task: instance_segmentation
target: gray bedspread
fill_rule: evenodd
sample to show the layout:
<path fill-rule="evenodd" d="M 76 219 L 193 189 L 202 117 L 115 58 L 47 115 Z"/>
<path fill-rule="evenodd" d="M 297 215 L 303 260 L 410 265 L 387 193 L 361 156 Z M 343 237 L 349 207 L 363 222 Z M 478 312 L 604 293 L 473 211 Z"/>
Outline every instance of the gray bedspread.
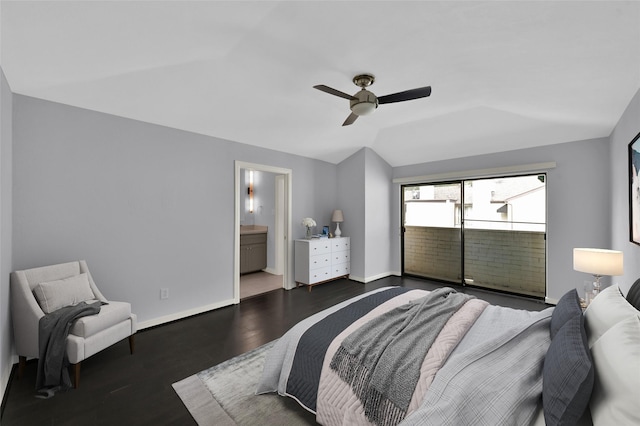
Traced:
<path fill-rule="evenodd" d="M 291 371 L 296 350 L 301 337 L 308 329 L 321 320 L 356 301 L 368 296 L 389 289 L 385 287 L 358 296 L 330 307 L 299 322 L 282 336 L 276 343 L 265 359 L 265 364 L 261 379 L 256 390 L 257 394 L 276 392 L 283 396 L 287 396 L 286 390 L 288 377 Z"/>
<path fill-rule="evenodd" d="M 552 308 L 538 313 L 495 306 L 488 306 L 462 338 L 435 376 L 419 407 L 404 419 L 400 425 L 533 425 L 541 400 L 541 371 L 545 353 L 549 345 L 549 324 Z M 267 356 L 262 377 L 257 389 L 257 393 L 275 392 L 298 400 L 297 396 L 287 393 L 287 384 L 301 336 L 311 327 L 338 310 L 348 308 L 355 299 L 347 301 L 314 315 L 299 323 L 282 337 Z M 310 411 L 316 412 L 307 406 L 300 404 Z"/>
<path fill-rule="evenodd" d="M 545 355 L 550 343 L 549 330 L 552 307 L 532 316 L 528 319 L 484 342 L 452 355 L 436 376 L 419 409 L 405 419 L 402 426 L 425 425 L 485 425 L 489 426 L 508 425 L 530 425 L 535 419 L 542 391 L 542 367 Z"/>

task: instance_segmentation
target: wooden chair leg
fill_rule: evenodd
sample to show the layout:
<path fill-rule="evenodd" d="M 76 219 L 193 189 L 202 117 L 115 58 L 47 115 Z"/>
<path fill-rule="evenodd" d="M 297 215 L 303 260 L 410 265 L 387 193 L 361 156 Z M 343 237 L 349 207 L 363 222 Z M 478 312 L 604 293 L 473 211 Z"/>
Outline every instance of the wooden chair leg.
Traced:
<path fill-rule="evenodd" d="M 19 356 L 18 373 L 18 379 L 22 378 L 24 371 L 26 367 L 26 357 L 24 356 Z"/>
<path fill-rule="evenodd" d="M 134 335 L 132 334 L 129 338 L 130 353 L 133 354 L 134 354 L 135 350 L 135 344 Z"/>
<path fill-rule="evenodd" d="M 79 362 L 75 364 L 72 364 L 73 370 L 73 377 L 74 375 L 73 382 L 74 388 L 79 388 L 80 374 L 80 367 L 81 363 Z"/>

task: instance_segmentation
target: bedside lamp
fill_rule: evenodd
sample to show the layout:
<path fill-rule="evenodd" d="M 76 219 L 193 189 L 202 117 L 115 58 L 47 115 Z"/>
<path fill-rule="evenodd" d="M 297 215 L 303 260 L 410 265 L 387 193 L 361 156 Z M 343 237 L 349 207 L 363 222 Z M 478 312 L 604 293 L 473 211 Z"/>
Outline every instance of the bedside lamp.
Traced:
<path fill-rule="evenodd" d="M 592 274 L 595 278 L 593 293 L 594 298 L 600 292 L 601 288 L 600 278 L 603 276 L 616 276 L 623 275 L 623 253 L 620 251 L 601 249 L 587 248 L 573 248 L 573 269 L 577 271 Z"/>
<path fill-rule="evenodd" d="M 341 235 L 341 231 L 339 225 L 340 222 L 341 224 L 344 220 L 343 214 L 342 210 L 334 210 L 332 216 L 331 221 L 336 223 L 336 229 L 334 233 L 335 237 L 340 237 Z"/>

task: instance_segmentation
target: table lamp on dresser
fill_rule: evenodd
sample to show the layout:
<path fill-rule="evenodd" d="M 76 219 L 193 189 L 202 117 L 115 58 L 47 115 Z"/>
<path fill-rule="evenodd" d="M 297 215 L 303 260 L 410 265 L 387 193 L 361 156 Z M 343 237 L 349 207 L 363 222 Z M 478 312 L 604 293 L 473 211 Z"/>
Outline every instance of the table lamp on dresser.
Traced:
<path fill-rule="evenodd" d="M 344 220 L 343 214 L 342 210 L 334 210 L 332 214 L 332 216 L 331 221 L 336 223 L 336 229 L 334 233 L 335 237 L 341 237 L 342 232 L 341 231 L 339 226 L 340 222 L 341 224 Z"/>

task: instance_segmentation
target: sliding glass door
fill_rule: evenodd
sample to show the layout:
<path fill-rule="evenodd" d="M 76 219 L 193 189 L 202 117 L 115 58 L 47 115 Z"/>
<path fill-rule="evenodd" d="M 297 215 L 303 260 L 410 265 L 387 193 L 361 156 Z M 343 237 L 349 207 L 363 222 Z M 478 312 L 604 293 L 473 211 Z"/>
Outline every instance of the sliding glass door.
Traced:
<path fill-rule="evenodd" d="M 535 297 L 544 297 L 546 293 L 546 175 L 532 175 L 468 180 L 433 184 L 407 185 L 402 187 L 403 201 L 403 235 L 402 240 L 403 262 L 403 273 L 455 283 L 493 289 Z"/>
<path fill-rule="evenodd" d="M 546 293 L 546 175 L 530 175 L 516 177 L 483 179 L 465 181 L 464 200 L 465 208 L 463 221 L 464 227 L 464 283 L 476 286 L 536 297 L 544 297 Z"/>
<path fill-rule="evenodd" d="M 462 277 L 461 272 L 462 265 L 461 248 L 461 211 L 462 189 L 460 182 L 410 186 L 403 187 L 403 273 L 452 282 L 460 282 Z"/>

